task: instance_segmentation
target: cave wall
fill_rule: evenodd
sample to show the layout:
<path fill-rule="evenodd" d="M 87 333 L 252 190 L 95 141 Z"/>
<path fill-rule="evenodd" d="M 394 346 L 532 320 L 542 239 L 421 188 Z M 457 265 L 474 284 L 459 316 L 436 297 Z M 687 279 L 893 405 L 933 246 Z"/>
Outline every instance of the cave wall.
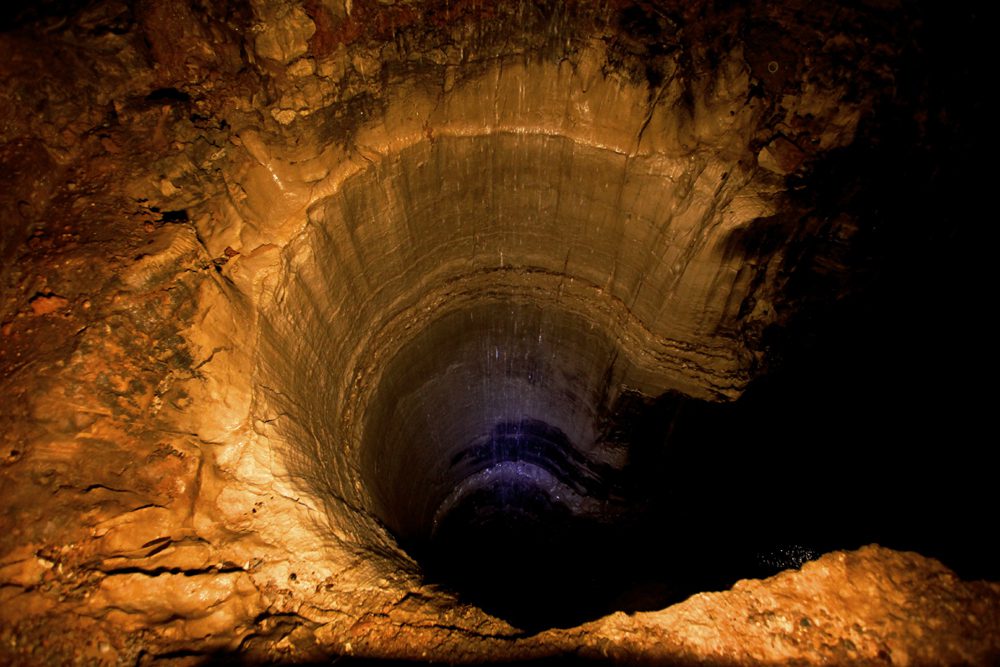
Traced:
<path fill-rule="evenodd" d="M 652 398 L 671 391 L 713 403 L 736 400 L 774 359 L 768 343 L 812 305 L 846 295 L 859 216 L 818 214 L 814 176 L 877 117 L 907 50 L 896 6 L 800 8 L 793 3 L 728 8 L 701 4 L 345 3 L 252 2 L 244 4 L 52 3 L 12 10 L 2 35 L 4 205 L 2 214 L 3 430 L 2 650 L 15 662 L 138 662 L 225 654 L 313 660 L 338 655 L 461 660 L 577 655 L 622 660 L 985 662 L 997 654 L 997 584 L 962 581 L 931 559 L 877 547 L 833 553 L 794 572 L 694 597 L 670 608 L 530 634 L 427 583 L 392 535 L 425 529 L 455 483 L 441 464 L 493 422 L 497 390 L 512 419 L 544 413 L 590 456 L 602 457 L 595 418 L 629 390 Z M 518 360 L 547 379 L 537 387 L 520 375 L 479 388 L 471 382 Z M 547 365 L 517 336 L 517 322 L 571 362 Z M 803 295 L 796 277 L 818 266 L 832 279 Z M 484 368 L 483 341 L 507 343 Z M 445 422 L 426 416 L 441 404 L 452 406 Z"/>

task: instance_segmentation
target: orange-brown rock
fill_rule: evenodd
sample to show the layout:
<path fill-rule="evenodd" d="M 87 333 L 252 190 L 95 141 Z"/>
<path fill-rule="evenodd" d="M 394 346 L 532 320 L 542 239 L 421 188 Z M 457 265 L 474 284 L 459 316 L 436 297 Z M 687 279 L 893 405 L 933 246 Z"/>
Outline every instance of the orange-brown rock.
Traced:
<path fill-rule="evenodd" d="M 246 4 L 97 1 L 5 9 L 0 41 L 0 663 L 12 665 L 315 661 L 349 658 L 469 663 L 555 659 L 655 664 L 995 664 L 1000 662 L 1000 587 L 990 538 L 992 462 L 966 430 L 976 421 L 957 399 L 980 373 L 978 361 L 955 356 L 976 341 L 949 289 L 970 284 L 941 215 L 959 210 L 968 152 L 964 101 L 941 93 L 938 31 L 931 8 L 908 15 L 891 2 L 812 8 L 793 3 L 508 3 L 255 0 Z M 582 574 L 578 587 L 555 589 L 593 608 L 531 623 L 440 578 L 424 555 L 452 515 L 497 489 L 530 489 L 518 512 L 555 512 L 540 540 L 581 518 L 599 525 L 595 538 L 538 578 L 539 586 L 568 569 Z M 780 562 L 748 558 L 788 534 L 821 545 Z M 548 552 L 524 551 L 513 565 L 546 561 Z M 488 525 L 494 505 L 473 516 Z"/>

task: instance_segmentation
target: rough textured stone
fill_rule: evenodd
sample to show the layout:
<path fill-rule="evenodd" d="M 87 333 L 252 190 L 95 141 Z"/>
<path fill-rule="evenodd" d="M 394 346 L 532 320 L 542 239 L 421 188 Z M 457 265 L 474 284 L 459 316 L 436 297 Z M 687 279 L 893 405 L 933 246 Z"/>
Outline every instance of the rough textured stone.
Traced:
<path fill-rule="evenodd" d="M 457 485 L 444 465 L 492 421 L 490 394 L 501 385 L 519 418 L 540 406 L 590 461 L 618 470 L 629 458 L 600 439 L 602 422 L 630 391 L 651 399 L 676 392 L 713 406 L 736 399 L 793 345 L 780 342 L 810 305 L 847 298 L 853 275 L 868 276 L 858 210 L 867 200 L 820 185 L 861 133 L 892 124 L 877 115 L 904 48 L 892 8 L 807 9 L 763 3 L 728 10 L 701 3 L 620 3 L 564 10 L 544 4 L 253 1 L 251 5 L 94 2 L 60 18 L 40 9 L 0 35 L 0 401 L 0 662 L 136 664 L 181 658 L 324 660 L 344 656 L 456 662 L 571 657 L 633 663 L 990 664 L 1000 660 L 1000 585 L 964 580 L 933 558 L 875 546 L 831 552 L 797 570 L 696 594 L 663 609 L 611 614 L 573 627 L 529 631 L 431 584 L 392 536 L 425 530 Z M 566 359 L 547 368 L 550 393 L 523 382 L 475 386 L 479 350 L 463 346 L 456 321 L 482 312 L 488 335 L 519 341 L 502 309 L 518 311 Z M 426 416 L 447 403 L 459 406 L 445 426 Z M 754 497 L 761 514 L 773 519 L 784 510 Z M 725 485 L 705 474 L 705 496 Z M 470 377 L 457 391 L 440 378 Z M 840 458 L 824 451 L 817 467 Z"/>
<path fill-rule="evenodd" d="M 896 552 L 877 547 L 866 547 L 853 552 L 836 552 L 804 565 L 800 571 L 789 571 L 763 581 L 741 580 L 728 592 L 701 594 L 661 612 L 641 613 L 630 618 L 616 615 L 596 623 L 593 633 L 584 640 L 596 651 L 610 650 L 616 658 L 639 662 L 675 659 L 682 656 L 728 664 L 820 663 L 829 664 L 985 664 L 996 659 L 999 650 L 995 622 L 1000 587 L 996 583 L 960 581 L 947 569 L 914 553 Z"/>
<path fill-rule="evenodd" d="M 308 43 L 315 31 L 315 25 L 306 14 L 302 7 L 294 3 L 276 3 L 260 2 L 255 5 L 258 22 L 254 28 L 256 35 L 254 42 L 256 52 L 260 57 L 270 59 L 282 64 L 287 64 L 307 53 L 309 47 Z"/>

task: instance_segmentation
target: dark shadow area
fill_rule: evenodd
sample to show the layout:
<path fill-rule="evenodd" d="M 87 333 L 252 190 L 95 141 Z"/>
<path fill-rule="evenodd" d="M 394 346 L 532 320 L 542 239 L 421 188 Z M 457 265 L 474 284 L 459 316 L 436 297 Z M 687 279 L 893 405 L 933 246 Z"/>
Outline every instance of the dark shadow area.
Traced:
<path fill-rule="evenodd" d="M 0 31 L 10 31 L 24 26 L 51 20 L 58 21 L 96 4 L 96 0 L 12 0 L 0 6 Z"/>
<path fill-rule="evenodd" d="M 986 527 L 996 504 L 990 494 L 991 456 L 972 440 L 954 441 L 966 425 L 955 396 L 930 387 L 940 374 L 918 380 L 911 370 L 900 385 L 886 373 L 902 373 L 901 360 L 886 355 L 855 320 L 839 317 L 827 322 L 829 341 L 820 340 L 753 385 L 741 400 L 731 404 L 712 403 L 669 394 L 652 401 L 628 394 L 607 426 L 608 446 L 628 446 L 629 460 L 623 469 L 588 465 L 563 454 L 574 449 L 547 430 L 534 439 L 529 428 L 501 425 L 488 455 L 484 445 L 464 451 L 484 466 L 502 461 L 528 462 L 545 468 L 566 487 L 598 503 L 596 512 L 582 514 L 537 485 L 512 481 L 471 491 L 447 513 L 428 542 L 407 547 L 424 565 L 426 578 L 530 633 L 553 627 L 569 627 L 610 613 L 660 609 L 702 591 L 725 590 L 742 578 L 765 578 L 831 551 L 875 543 L 938 558 L 965 578 L 1000 579 L 1000 557 Z"/>
<path fill-rule="evenodd" d="M 462 471 L 459 478 L 475 480 L 474 486 L 446 508 L 428 539 L 408 546 L 421 562 L 427 579 L 453 590 L 462 598 L 530 633 L 554 626 L 568 627 L 605 614 L 622 588 L 620 576 L 623 555 L 633 553 L 632 549 L 622 549 L 622 542 L 635 532 L 634 522 L 628 521 L 621 477 L 612 467 L 598 465 L 581 455 L 560 430 L 538 420 L 498 423 L 490 434 L 466 446 L 451 464 Z"/>
<path fill-rule="evenodd" d="M 992 540 L 997 462 L 988 393 L 980 389 L 993 376 L 992 328 L 988 323 L 991 245 L 984 228 L 992 224 L 982 159 L 983 101 L 973 93 L 983 73 L 975 51 L 978 18 L 973 10 L 920 6 L 898 68 L 852 145 L 787 178 L 793 204 L 783 217 L 760 221 L 733 241 L 747 260 L 763 260 L 795 234 L 781 268 L 784 291 L 774 297 L 775 307 L 792 315 L 756 335 L 764 355 L 757 378 L 739 401 L 719 405 L 668 394 L 654 400 L 625 396 L 603 427 L 606 441 L 629 450 L 627 466 L 616 473 L 600 471 L 596 494 L 615 508 L 602 518 L 573 516 L 534 490 L 502 503 L 489 494 L 470 498 L 423 557 L 430 577 L 525 630 L 571 625 L 610 612 L 661 608 L 699 591 L 726 589 L 740 578 L 768 576 L 829 551 L 875 543 L 940 559 L 963 578 L 1000 580 L 1000 553 Z"/>
<path fill-rule="evenodd" d="M 986 74 L 978 50 L 984 37 L 981 18 L 973 8 L 927 4 L 908 7 L 906 41 L 896 42 L 902 57 L 850 147 L 830 154 L 804 174 L 787 178 L 794 206 L 802 215 L 764 221 L 739 239 L 748 260 L 766 259 L 775 240 L 796 235 L 781 269 L 785 287 L 774 306 L 794 316 L 761 334 L 766 367 L 741 400 L 716 415 L 715 407 L 684 403 L 676 442 L 703 440 L 704 447 L 672 447 L 679 468 L 712 472 L 707 484 L 682 483 L 673 491 L 678 502 L 696 490 L 714 489 L 720 511 L 744 539 L 807 544 L 821 551 L 873 542 L 938 558 L 965 578 L 1000 579 L 1000 555 L 987 529 L 996 515 L 996 448 L 992 445 L 991 402 L 981 388 L 993 374 L 992 331 L 989 321 L 993 235 L 985 231 L 992 216 L 981 138 L 986 132 L 984 99 L 973 91 Z"/>
<path fill-rule="evenodd" d="M 452 465 L 463 467 L 462 479 L 488 471 L 437 520 L 432 536 L 405 546 L 421 563 L 427 580 L 455 592 L 459 597 L 531 634 L 552 627 L 571 627 L 613 612 L 660 609 L 700 591 L 725 589 L 741 578 L 767 576 L 820 555 L 807 544 L 786 542 L 804 535 L 769 529 L 748 530 L 768 520 L 746 521 L 747 489 L 735 481 L 734 471 L 755 473 L 740 457 L 726 461 L 702 460 L 719 454 L 743 417 L 737 408 L 669 395 L 652 402 L 630 394 L 620 401 L 618 413 L 608 418 L 605 448 L 628 447 L 629 459 L 623 468 L 596 464 L 580 454 L 559 430 L 538 421 L 498 424 L 490 435 L 462 450 Z"/>

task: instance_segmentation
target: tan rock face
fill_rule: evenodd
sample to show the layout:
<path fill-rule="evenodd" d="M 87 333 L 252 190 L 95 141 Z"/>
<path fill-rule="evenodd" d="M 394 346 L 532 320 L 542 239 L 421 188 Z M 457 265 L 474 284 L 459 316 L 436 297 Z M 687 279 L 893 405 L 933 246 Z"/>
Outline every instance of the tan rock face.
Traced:
<path fill-rule="evenodd" d="M 469 662 L 576 656 L 632 663 L 987 664 L 1000 658 L 1000 585 L 963 580 L 932 557 L 874 546 L 768 560 L 752 520 L 779 520 L 788 507 L 744 495 L 789 461 L 740 468 L 741 452 L 761 446 L 744 398 L 794 346 L 780 339 L 823 305 L 845 299 L 864 263 L 865 218 L 827 175 L 869 125 L 880 129 L 883 84 L 904 50 L 882 32 L 888 9 L 801 12 L 776 6 L 731 9 L 638 3 L 568 9 L 512 4 L 260 2 L 244 7 L 101 2 L 64 17 L 21 15 L 0 38 L 4 187 L 1 193 L 0 448 L 0 655 L 5 663 L 145 663 L 186 656 L 305 661 L 345 656 Z M 690 464 L 705 438 L 736 439 L 725 475 Z"/>
<path fill-rule="evenodd" d="M 308 42 L 315 32 L 315 25 L 306 14 L 302 7 L 294 3 L 264 3 L 258 3 L 255 8 L 259 22 L 254 27 L 256 34 L 254 45 L 258 56 L 273 60 L 282 65 L 287 64 L 307 53 L 309 46 Z"/>

